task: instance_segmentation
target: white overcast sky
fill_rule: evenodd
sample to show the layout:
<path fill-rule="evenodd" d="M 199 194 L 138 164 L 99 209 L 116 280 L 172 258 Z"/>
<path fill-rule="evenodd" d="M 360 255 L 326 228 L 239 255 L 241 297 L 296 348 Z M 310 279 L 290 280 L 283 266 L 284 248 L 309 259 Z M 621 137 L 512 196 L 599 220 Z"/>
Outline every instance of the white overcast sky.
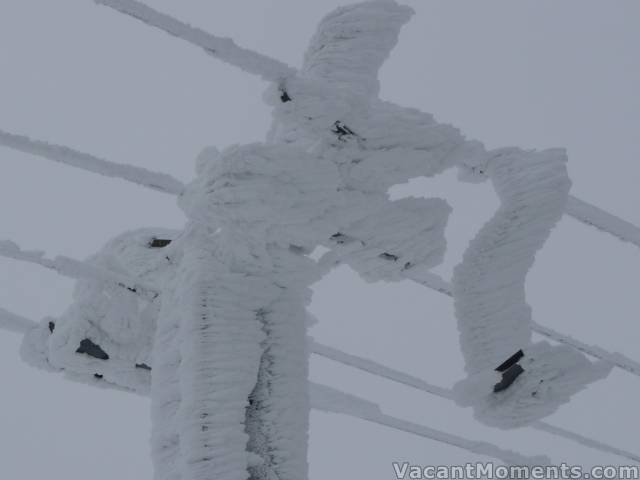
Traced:
<path fill-rule="evenodd" d="M 428 111 L 491 147 L 515 145 L 528 148 L 567 147 L 574 194 L 640 225 L 640 134 L 640 3 L 636 0 L 485 0 L 481 2 L 406 0 L 417 12 L 381 74 L 383 98 Z M 209 57 L 200 50 L 86 0 L 4 0 L 0 2 L 0 128 L 67 145 L 108 158 L 167 172 L 187 181 L 192 177 L 194 156 L 206 145 L 221 146 L 263 140 L 271 117 L 260 98 L 267 85 Z M 148 400 L 77 384 L 25 367 L 18 359 L 19 336 L 0 333 L 0 479 L 150 479 Z M 171 197 L 0 148 L 0 237 L 52 253 L 85 258 L 118 232 L 142 226 L 180 227 L 185 220 Z M 321 321 L 311 333 L 321 341 L 399 368 L 446 387 L 462 377 L 462 362 L 450 300 L 412 284 L 366 285 L 345 267 L 319 283 L 312 309 Z M 526 285 L 536 321 L 640 360 L 638 313 L 640 309 L 640 251 L 565 218 L 541 253 Z M 320 17 L 347 0 L 146 0 L 150 5 L 213 32 L 297 66 Z M 529 453 L 547 453 L 556 463 L 615 464 L 621 460 L 528 429 L 501 433 L 474 423 L 469 411 L 325 361 L 312 360 L 312 378 L 379 402 L 385 411 L 407 419 Z M 339 416 L 313 413 L 311 431 L 311 478 L 393 479 L 392 461 L 406 461 L 427 465 L 482 460 L 457 449 Z M 548 420 L 633 451 L 638 448 L 640 379 L 615 371 L 608 379 L 590 387 Z M 444 196 L 455 207 L 448 231 L 450 250 L 439 272 L 448 277 L 465 246 L 497 206 L 489 185 L 458 184 L 453 173 L 395 188 L 394 195 Z M 0 262 L 0 306 L 33 318 L 60 314 L 70 302 L 72 282 L 37 268 L 4 260 Z"/>

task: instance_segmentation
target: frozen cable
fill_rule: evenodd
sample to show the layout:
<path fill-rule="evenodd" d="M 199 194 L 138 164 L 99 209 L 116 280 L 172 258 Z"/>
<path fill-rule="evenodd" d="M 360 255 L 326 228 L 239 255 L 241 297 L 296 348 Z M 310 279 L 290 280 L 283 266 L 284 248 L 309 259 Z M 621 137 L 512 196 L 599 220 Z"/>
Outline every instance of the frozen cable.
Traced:
<path fill-rule="evenodd" d="M 0 256 L 24 262 L 36 264 L 55 271 L 61 275 L 75 279 L 89 279 L 118 286 L 143 297 L 150 299 L 156 298 L 158 294 L 157 290 L 151 286 L 145 285 L 136 280 L 130 278 L 90 264 L 67 257 L 59 256 L 53 259 L 44 258 L 44 252 L 38 251 L 27 251 L 21 250 L 19 246 L 13 242 L 5 240 L 0 242 Z"/>
<path fill-rule="evenodd" d="M 16 333 L 24 334 L 33 328 L 38 324 L 29 319 L 0 308 L 0 329 Z"/>
<path fill-rule="evenodd" d="M 218 37 L 174 18 L 166 14 L 159 12 L 144 4 L 135 0 L 95 0 L 97 4 L 103 5 L 164 31 L 169 34 L 202 48 L 209 54 L 222 61 L 237 67 L 249 73 L 257 75 L 266 80 L 278 82 L 296 74 L 296 70 L 282 62 L 251 50 L 240 47 L 228 38 Z"/>
<path fill-rule="evenodd" d="M 391 368 L 374 361 L 346 353 L 334 348 L 313 341 L 311 348 L 312 352 L 317 355 L 360 370 L 424 392 L 448 400 L 453 400 L 453 392 L 449 389 L 443 388 L 429 383 L 419 378 Z M 606 453 L 612 454 L 640 463 L 640 456 L 633 453 L 607 444 L 554 425 L 541 421 L 537 421 L 531 425 L 532 428 L 573 441 L 587 447 Z"/>
<path fill-rule="evenodd" d="M 570 336 L 558 332 L 548 327 L 543 326 L 535 322 L 531 322 L 533 331 L 554 341 L 568 345 L 593 357 L 607 362 L 636 376 L 640 376 L 640 363 L 633 360 L 622 354 L 610 352 L 598 346 L 588 345 Z M 446 295 L 452 297 L 453 295 L 450 284 L 436 274 L 429 272 L 419 274 L 407 272 L 406 277 L 422 285 Z"/>
<path fill-rule="evenodd" d="M 511 465 L 542 465 L 549 464 L 550 460 L 545 456 L 528 456 L 512 451 L 503 449 L 488 442 L 471 440 L 385 414 L 373 403 L 353 395 L 344 393 L 323 385 L 311 384 L 311 404 L 314 409 L 332 413 L 342 414 L 401 431 L 409 433 L 465 450 L 475 454 L 491 457 Z"/>
<path fill-rule="evenodd" d="M 56 145 L 41 141 L 31 139 L 26 136 L 14 134 L 0 130 L 0 145 L 26 153 L 38 156 L 105 176 L 123 179 L 148 188 L 165 193 L 176 195 L 180 194 L 184 188 L 183 183 L 167 174 L 154 172 L 144 168 L 108 161 L 89 154 L 77 151 L 65 146 Z"/>

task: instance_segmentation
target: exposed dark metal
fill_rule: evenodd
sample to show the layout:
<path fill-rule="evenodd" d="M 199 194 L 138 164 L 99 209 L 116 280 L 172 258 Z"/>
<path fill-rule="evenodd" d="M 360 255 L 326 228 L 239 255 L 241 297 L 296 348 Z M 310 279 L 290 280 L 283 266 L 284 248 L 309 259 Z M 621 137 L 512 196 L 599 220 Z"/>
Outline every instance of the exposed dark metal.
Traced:
<path fill-rule="evenodd" d="M 167 239 L 153 238 L 149 244 L 149 247 L 154 248 L 161 248 L 165 247 L 170 244 L 173 240 Z"/>
<path fill-rule="evenodd" d="M 385 252 L 379 255 L 380 258 L 391 261 L 398 261 L 399 257 L 396 255 Z"/>
<path fill-rule="evenodd" d="M 341 139 L 341 141 L 344 136 L 355 136 L 355 133 L 346 125 L 342 122 L 337 120 L 334 124 L 334 128 L 332 132 L 338 135 L 339 139 Z"/>
<path fill-rule="evenodd" d="M 524 354 L 522 350 L 518 350 L 517 352 L 510 357 L 508 359 L 495 369 L 496 371 L 500 372 L 504 372 L 509 369 L 512 365 L 516 364 L 520 359 L 524 357 Z"/>
<path fill-rule="evenodd" d="M 525 371 L 520 365 L 516 363 L 507 369 L 502 375 L 502 379 L 499 383 L 495 384 L 493 389 L 494 393 L 497 393 L 505 390 L 514 383 L 514 381 Z"/>
<path fill-rule="evenodd" d="M 51 334 L 52 333 L 53 333 L 55 329 L 55 323 L 53 321 L 49 321 L 48 324 L 48 328 Z"/>
<path fill-rule="evenodd" d="M 83 339 L 80 344 L 80 345 L 76 351 L 76 353 L 86 354 L 92 357 L 102 360 L 108 360 L 109 356 L 101 347 L 93 342 L 89 339 Z"/>
<path fill-rule="evenodd" d="M 283 103 L 286 103 L 292 101 L 292 99 L 289 95 L 287 91 L 283 89 L 282 91 L 281 89 L 281 94 L 280 98 Z"/>
<path fill-rule="evenodd" d="M 342 233 L 338 232 L 330 237 L 330 239 L 341 245 L 346 243 L 349 237 L 348 237 Z"/>

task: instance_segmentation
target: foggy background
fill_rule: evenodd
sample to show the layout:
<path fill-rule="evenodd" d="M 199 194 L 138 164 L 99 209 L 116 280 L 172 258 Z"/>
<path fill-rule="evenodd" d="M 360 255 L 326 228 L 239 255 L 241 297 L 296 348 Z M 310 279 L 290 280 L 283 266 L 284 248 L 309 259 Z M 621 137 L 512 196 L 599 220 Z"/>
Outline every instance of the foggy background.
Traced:
<path fill-rule="evenodd" d="M 567 147 L 574 194 L 639 225 L 640 135 L 640 3 L 635 0 L 403 1 L 418 11 L 381 73 L 383 99 L 431 112 L 491 148 L 514 145 L 525 148 Z M 205 145 L 225 146 L 263 140 L 271 117 L 260 97 L 268 85 L 208 56 L 199 49 L 86 0 L 3 0 L 0 4 L 0 128 L 86 151 L 106 158 L 170 173 L 186 181 L 192 178 L 195 157 Z M 18 358 L 19 336 L 0 333 L 0 479 L 150 479 L 148 400 L 131 394 L 93 388 L 26 367 Z M 182 227 L 184 219 L 173 197 L 0 148 L 0 239 L 11 238 L 25 248 L 82 258 L 98 250 L 108 239 L 128 229 L 145 226 Z M 340 268 L 319 283 L 311 309 L 321 322 L 310 332 L 318 341 L 382 362 L 447 388 L 463 376 L 463 367 L 451 299 L 407 281 L 395 284 L 366 284 L 347 268 Z M 526 284 L 536 322 L 639 360 L 640 251 L 565 217 L 541 252 Z M 504 432 L 482 427 L 473 420 L 469 410 L 325 360 L 312 357 L 312 379 L 378 401 L 385 412 L 474 439 L 484 439 L 526 453 L 550 455 L 554 463 L 618 464 L 624 461 L 530 429 Z M 348 0 L 226 0 L 145 0 L 149 5 L 245 46 L 299 66 L 308 41 L 322 16 Z M 485 459 L 455 448 L 345 417 L 312 413 L 310 458 L 312 479 L 394 479 L 392 461 L 428 464 L 457 464 Z M 548 420 L 626 449 L 638 451 L 640 379 L 615 369 L 609 378 L 586 389 Z M 459 184 L 453 171 L 431 180 L 421 179 L 393 189 L 394 196 L 443 196 L 455 207 L 447 232 L 449 244 L 446 262 L 435 271 L 449 278 L 467 243 L 498 206 L 490 184 Z M 37 320 L 46 315 L 59 315 L 70 302 L 72 282 L 35 266 L 0 259 L 0 306 Z"/>

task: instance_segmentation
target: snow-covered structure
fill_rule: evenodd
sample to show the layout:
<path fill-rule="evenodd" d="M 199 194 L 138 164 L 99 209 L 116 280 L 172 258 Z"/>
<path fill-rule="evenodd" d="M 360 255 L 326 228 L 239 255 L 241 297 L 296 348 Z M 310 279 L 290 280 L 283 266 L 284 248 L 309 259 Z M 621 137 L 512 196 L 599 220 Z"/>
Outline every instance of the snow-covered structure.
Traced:
<path fill-rule="evenodd" d="M 566 156 L 563 150 L 550 150 L 539 152 L 524 152 L 512 149 L 505 149 L 486 161 L 481 168 L 491 180 L 501 202 L 501 207 L 471 242 L 462 261 L 454 271 L 453 288 L 461 345 L 469 377 L 455 386 L 459 403 L 474 406 L 477 419 L 490 425 L 505 428 L 527 425 L 550 414 L 588 384 L 607 375 L 612 365 L 602 363 L 592 364 L 583 354 L 564 345 L 553 346 L 545 342 L 532 342 L 531 307 L 526 303 L 525 278 L 534 261 L 535 254 L 541 247 L 564 212 L 570 185 L 565 165 Z"/>
<path fill-rule="evenodd" d="M 178 232 L 160 228 L 147 228 L 122 234 L 106 244 L 101 251 L 91 257 L 86 265 L 93 265 L 92 273 L 78 280 L 76 291 L 77 302 L 84 305 L 95 295 L 101 297 L 105 305 L 116 303 L 106 310 L 113 310 L 121 300 L 121 294 L 126 295 L 128 311 L 126 316 L 130 321 L 123 325 L 117 318 L 103 314 L 96 310 L 87 311 L 88 316 L 76 315 L 75 305 L 57 319 L 47 318 L 37 323 L 0 309 L 0 327 L 24 334 L 21 350 L 22 357 L 27 363 L 47 371 L 63 373 L 66 378 L 100 388 L 110 388 L 151 396 L 151 366 L 133 362 L 144 357 L 136 352 L 147 352 L 147 347 L 157 338 L 163 338 L 155 330 L 159 309 L 145 309 L 149 297 L 131 290 L 128 285 L 140 285 L 139 275 L 150 285 L 160 285 L 169 278 L 174 259 L 180 258 Z M 374 403 L 322 385 L 309 383 L 308 396 L 312 407 L 322 411 L 352 416 L 381 425 L 402 430 L 511 464 L 543 465 L 550 462 L 545 456 L 527 456 L 480 441 L 473 441 L 386 415 Z M 160 357 L 169 364 L 164 368 L 168 375 L 159 377 L 157 381 L 167 403 L 179 403 L 177 389 L 171 387 L 171 374 L 177 379 L 179 353 L 174 350 Z M 309 349 L 317 354 L 340 360 L 346 365 L 356 366 L 358 362 L 369 362 L 312 342 Z M 133 334 L 126 343 L 128 349 L 112 348 L 116 342 L 100 332 L 113 330 L 112 323 L 121 324 L 120 335 L 125 336 L 129 328 Z M 260 431 L 257 427 L 264 424 L 245 418 L 249 438 L 268 439 L 263 436 L 256 436 Z M 171 463 L 177 454 L 168 449 L 160 449 L 172 475 L 180 474 Z M 252 471 L 266 470 L 260 454 L 248 454 Z M 162 333 L 167 335 L 163 344 L 170 349 L 179 338 L 178 333 L 168 328 Z M 266 410 L 258 407 L 256 389 L 249 396 L 253 414 Z M 633 459 L 633 455 L 605 445 L 598 448 Z M 170 422 L 161 421 L 157 425 L 165 427 L 166 439 L 173 438 Z M 444 389 L 432 387 L 428 390 L 449 399 L 450 394 Z M 146 312 L 145 318 L 140 318 L 147 328 L 141 330 L 136 321 L 137 312 Z M 117 271 L 120 279 L 127 282 L 120 285 L 107 281 Z M 260 451 L 258 447 L 268 445 L 250 440 L 250 452 Z M 378 365 L 372 370 L 388 376 L 388 368 Z M 64 339 L 74 338 L 77 343 L 60 341 L 59 334 L 64 326 Z M 162 292 L 152 295 L 154 304 L 162 301 Z M 91 285 L 93 294 L 86 296 L 78 293 L 87 291 Z M 85 335 L 89 324 L 91 332 L 88 339 Z M 137 305 L 129 300 L 138 298 Z M 336 353 L 349 359 L 335 357 Z M 163 412 L 171 411 L 168 405 Z M 115 284 L 120 290 L 112 290 Z M 147 263 L 155 267 L 146 268 Z M 57 348 L 61 343 L 65 348 Z M 406 381 L 406 375 L 400 379 Z M 306 448 L 304 444 L 297 448 Z"/>
<path fill-rule="evenodd" d="M 178 236 L 179 232 L 161 228 L 138 230 L 122 234 L 109 241 L 98 253 L 87 259 L 86 264 L 94 268 L 95 272 L 107 274 L 88 276 L 77 281 L 73 294 L 74 302 L 59 319 L 47 318 L 36 328 L 25 335 L 21 352 L 23 360 L 36 367 L 64 372 L 70 378 L 92 384 L 101 385 L 107 384 L 143 394 L 149 394 L 151 357 L 160 301 L 158 294 L 142 295 L 133 287 L 103 281 L 110 274 L 116 274 L 131 280 L 130 285 L 141 283 L 154 286 L 160 291 L 164 283 L 175 275 L 176 265 L 168 244 Z"/>
<path fill-rule="evenodd" d="M 329 264 L 345 262 L 369 281 L 403 279 L 414 266 L 431 267 L 440 262 L 445 246 L 443 234 L 450 208 L 439 199 L 406 199 L 390 203 L 387 192 L 391 186 L 422 176 L 434 176 L 455 165 L 461 169 L 461 180 L 476 181 L 490 178 L 502 202 L 499 211 L 472 242 L 454 276 L 454 294 L 462 347 L 470 377 L 457 388 L 460 403 L 475 406 L 476 418 L 488 424 L 507 428 L 526 425 L 551 413 L 583 387 L 607 374 L 610 367 L 602 364 L 593 365 L 583 354 L 562 346 L 556 348 L 544 343 L 531 344 L 530 309 L 525 300 L 524 280 L 537 252 L 565 210 L 570 186 L 563 151 L 528 152 L 513 148 L 487 152 L 479 142 L 467 141 L 456 128 L 438 123 L 431 115 L 378 100 L 377 71 L 396 42 L 398 31 L 411 12 L 393 2 L 371 2 L 337 10 L 324 19 L 311 43 L 300 78 L 277 86 L 280 96 L 272 95 L 276 118 L 270 139 L 301 144 L 320 153 L 339 167 L 347 199 L 339 230 L 326 245 L 332 250 L 320 261 Z M 526 350 L 525 359 L 500 376 L 501 365 L 520 350 Z M 337 140 L 327 133 L 331 124 Z"/>
<path fill-rule="evenodd" d="M 153 366 L 152 389 L 154 430 L 166 425 L 173 438 L 166 437 L 166 431 L 154 436 L 155 459 L 166 458 L 170 465 L 180 464 L 184 478 L 239 478 L 249 465 L 253 478 L 305 478 L 307 474 L 306 452 L 309 404 L 307 389 L 308 361 L 305 306 L 311 299 L 310 285 L 320 278 L 320 268 L 306 255 L 335 230 L 333 218 L 340 205 L 338 169 L 291 144 L 256 144 L 232 148 L 220 154 L 200 156 L 197 177 L 187 188 L 179 202 L 190 222 L 179 241 L 182 251 L 177 274 L 166 286 L 158 323 Z M 180 452 L 179 463 L 168 454 L 170 449 Z M 164 398 L 169 395 L 179 401 L 170 402 Z"/>
<path fill-rule="evenodd" d="M 273 125 L 265 142 L 233 147 L 221 152 L 207 147 L 196 161 L 196 178 L 185 187 L 162 176 L 151 179 L 143 172 L 106 168 L 100 159 L 88 158 L 92 170 L 128 176 L 138 183 L 179 195 L 178 202 L 187 219 L 183 232 L 150 229 L 127 233 L 111 241 L 85 265 L 92 273 L 80 274 L 73 304 L 59 320 L 46 319 L 24 337 L 23 358 L 36 366 L 63 371 L 72 378 L 151 395 L 153 456 L 157 480 L 300 480 L 308 477 L 306 456 L 309 414 L 307 316 L 311 285 L 337 263 L 346 263 L 368 281 L 397 281 L 411 276 L 414 269 L 431 268 L 441 262 L 446 246 L 444 231 L 451 209 L 444 200 L 413 198 L 391 201 L 387 192 L 393 186 L 421 176 L 433 176 L 458 166 L 465 181 L 491 180 L 502 202 L 499 211 L 474 239 L 454 275 L 453 292 L 468 377 L 455 388 L 457 402 L 474 407 L 478 419 L 491 425 L 508 428 L 526 425 L 553 412 L 573 394 L 608 372 L 607 365 L 591 363 L 581 352 L 532 340 L 531 312 L 525 300 L 524 281 L 532 262 L 566 207 L 569 188 L 564 151 L 527 152 L 517 149 L 486 151 L 480 142 L 467 140 L 455 127 L 438 123 L 430 114 L 380 101 L 377 74 L 413 12 L 391 0 L 377 0 L 338 9 L 321 21 L 299 72 L 166 17 L 133 0 L 99 0 L 104 3 L 203 47 L 211 54 L 273 82 L 264 97 L 273 108 Z M 5 244 L 6 255 L 28 258 L 58 270 L 68 264 L 47 260 Z M 308 256 L 319 245 L 329 250 L 317 263 Z M 8 143 L 23 145 L 21 138 L 8 136 Z M 55 151 L 58 160 L 71 152 Z"/>

